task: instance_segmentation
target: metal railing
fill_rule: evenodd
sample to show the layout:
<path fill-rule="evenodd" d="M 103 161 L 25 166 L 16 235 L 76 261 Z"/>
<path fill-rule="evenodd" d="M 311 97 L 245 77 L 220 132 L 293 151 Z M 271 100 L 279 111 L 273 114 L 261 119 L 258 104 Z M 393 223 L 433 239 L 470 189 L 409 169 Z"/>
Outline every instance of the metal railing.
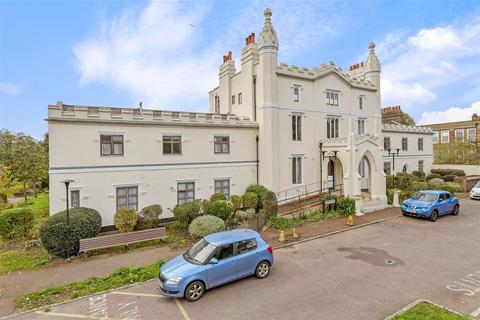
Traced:
<path fill-rule="evenodd" d="M 288 189 L 277 193 L 277 201 L 279 208 L 283 211 L 288 211 L 303 207 L 309 204 L 320 202 L 328 197 L 339 197 L 343 196 L 343 184 L 336 185 L 332 188 L 321 188 L 319 183 L 315 183 Z"/>

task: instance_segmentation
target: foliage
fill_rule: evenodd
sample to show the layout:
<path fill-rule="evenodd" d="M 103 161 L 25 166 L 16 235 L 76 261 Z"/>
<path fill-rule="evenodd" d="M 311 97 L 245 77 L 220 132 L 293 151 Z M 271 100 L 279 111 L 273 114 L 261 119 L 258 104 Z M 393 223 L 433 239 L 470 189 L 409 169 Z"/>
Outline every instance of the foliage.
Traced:
<path fill-rule="evenodd" d="M 201 204 L 199 200 L 195 200 L 190 202 L 187 202 L 181 205 L 177 205 L 173 210 L 173 213 L 180 227 L 185 229 L 189 226 L 193 219 L 201 215 L 200 214 L 201 208 Z"/>
<path fill-rule="evenodd" d="M 258 205 L 259 199 L 257 193 L 253 192 L 246 192 L 242 197 L 242 201 L 244 208 L 249 208 L 256 209 Z"/>
<path fill-rule="evenodd" d="M 422 171 L 413 171 L 412 174 L 416 177 L 422 180 L 425 180 L 426 173 Z"/>
<path fill-rule="evenodd" d="M 430 180 L 436 178 L 442 178 L 442 176 L 441 175 L 436 173 L 433 173 L 429 175 L 426 177 L 426 180 Z"/>
<path fill-rule="evenodd" d="M 218 200 L 226 200 L 226 198 L 224 194 L 220 192 L 219 192 L 212 194 L 210 198 L 210 200 L 212 203 Z"/>
<path fill-rule="evenodd" d="M 188 228 L 190 235 L 194 238 L 201 238 L 209 234 L 225 230 L 225 224 L 223 220 L 218 217 L 210 215 L 206 215 L 195 218 Z"/>
<path fill-rule="evenodd" d="M 392 320 L 448 320 L 467 320 L 470 318 L 466 316 L 459 315 L 448 310 L 437 306 L 427 302 L 421 302 L 399 315 L 395 316 Z"/>
<path fill-rule="evenodd" d="M 202 200 L 201 206 L 202 210 L 202 213 L 205 215 L 209 215 L 211 211 L 212 202 L 210 200 L 204 199 L 206 200 Z"/>
<path fill-rule="evenodd" d="M 93 277 L 83 280 L 55 287 L 40 290 L 21 296 L 16 299 L 16 307 L 24 309 L 30 309 L 37 308 L 55 303 L 61 302 L 89 295 L 107 290 L 121 287 L 135 283 L 142 282 L 152 279 L 155 279 L 158 275 L 158 271 L 163 262 L 162 260 L 156 263 L 139 267 L 121 267 L 109 274 L 101 277 Z"/>
<path fill-rule="evenodd" d="M 117 211 L 114 216 L 114 227 L 121 232 L 130 232 L 134 230 L 135 226 L 137 223 L 137 214 L 136 210 L 132 209 L 122 208 Z"/>
<path fill-rule="evenodd" d="M 230 200 L 231 200 L 233 206 L 235 211 L 237 211 L 241 209 L 242 207 L 242 200 L 241 196 L 237 195 L 232 195 Z"/>
<path fill-rule="evenodd" d="M 455 177 L 454 175 L 445 175 L 443 178 L 445 182 L 453 182 Z"/>
<path fill-rule="evenodd" d="M 344 216 L 353 215 L 355 212 L 355 200 L 349 197 L 341 197 L 337 202 L 336 206 L 336 210 L 343 214 Z"/>
<path fill-rule="evenodd" d="M 453 169 L 443 168 L 445 169 L 431 169 L 431 173 L 434 174 L 439 174 L 441 176 L 449 175 L 452 174 Z"/>
<path fill-rule="evenodd" d="M 267 191 L 263 193 L 260 199 L 261 203 L 261 206 L 267 219 L 268 219 L 277 215 L 278 211 L 278 205 L 277 198 L 275 193 L 269 190 L 267 190 Z"/>
<path fill-rule="evenodd" d="M 423 181 L 413 181 L 410 189 L 413 191 L 416 191 L 421 190 L 428 189 L 428 183 Z"/>
<path fill-rule="evenodd" d="M 83 207 L 69 209 L 69 225 L 67 221 L 66 211 L 59 212 L 48 218 L 40 227 L 40 236 L 43 246 L 50 254 L 64 258 L 77 254 L 79 250 L 79 239 L 94 237 L 99 233 L 101 226 L 101 216 L 96 210 Z"/>
<path fill-rule="evenodd" d="M 387 189 L 393 189 L 393 175 L 386 175 L 386 181 Z"/>
<path fill-rule="evenodd" d="M 392 190 L 388 189 L 387 190 L 386 194 L 387 196 L 387 204 L 392 205 L 393 205 L 393 199 L 394 195 Z"/>
<path fill-rule="evenodd" d="M 154 228 L 158 227 L 159 222 L 161 214 L 162 214 L 162 207 L 158 204 L 154 204 L 144 208 L 139 212 L 136 227 L 137 230 L 141 230 Z"/>
<path fill-rule="evenodd" d="M 21 250 L 15 251 L 9 251 L 0 253 L 0 274 L 10 272 L 21 270 L 30 269 L 36 269 L 44 266 L 49 260 L 48 255 L 44 254 L 37 254 L 28 252 Z"/>
<path fill-rule="evenodd" d="M 0 164 L 0 209 L 7 207 L 8 199 L 12 195 L 21 191 L 22 190 L 22 186 L 17 180 L 13 178 L 12 173 L 10 167 Z"/>
<path fill-rule="evenodd" d="M 247 209 L 244 211 L 240 211 L 242 210 L 235 212 L 235 214 L 234 221 L 235 225 L 239 225 L 249 220 L 254 218 L 256 215 L 255 209 L 253 209 L 249 208 L 251 209 Z"/>
<path fill-rule="evenodd" d="M 297 222 L 292 218 L 288 218 L 280 216 L 275 216 L 277 217 L 271 217 L 269 221 L 271 226 L 275 229 L 280 230 L 285 230 L 289 228 L 292 228 L 296 226 L 295 222 Z"/>
<path fill-rule="evenodd" d="M 220 218 L 224 221 L 226 221 L 231 216 L 234 211 L 234 208 L 231 202 L 226 200 L 218 200 L 212 203 L 210 214 L 212 215 Z"/>
<path fill-rule="evenodd" d="M 447 182 L 443 185 L 430 185 L 431 189 L 448 191 L 452 193 L 457 192 L 463 192 L 464 190 L 463 186 L 460 185 L 454 182 Z"/>
<path fill-rule="evenodd" d="M 415 176 L 412 174 L 400 172 L 398 173 L 397 174 L 395 180 L 395 187 L 400 189 L 402 190 L 406 190 L 410 188 L 410 186 L 414 180 L 416 180 Z"/>
<path fill-rule="evenodd" d="M 20 237 L 24 237 L 28 235 L 33 226 L 34 216 L 31 210 L 27 208 L 12 208 L 0 212 L 0 237 L 7 239 L 12 239 Z"/>
<path fill-rule="evenodd" d="M 266 192 L 270 191 L 269 190 L 263 186 L 258 184 L 251 184 L 249 185 L 248 185 L 245 191 L 245 194 L 249 192 L 252 192 L 256 194 L 258 199 L 257 208 L 257 209 L 261 209 L 262 208 L 262 204 L 260 200 Z"/>
<path fill-rule="evenodd" d="M 429 186 L 434 185 L 445 185 L 445 181 L 443 179 L 439 178 L 435 178 L 428 181 Z"/>
<path fill-rule="evenodd" d="M 450 144 L 440 144 L 434 145 L 434 163 L 439 164 L 465 164 L 469 165 L 480 164 L 479 147 L 474 144 L 476 143 L 457 143 Z M 439 170 L 438 168 L 433 170 Z"/>
<path fill-rule="evenodd" d="M 454 169 L 453 171 L 452 169 L 451 175 L 458 176 L 465 176 L 466 174 L 464 170 L 458 169 Z"/>

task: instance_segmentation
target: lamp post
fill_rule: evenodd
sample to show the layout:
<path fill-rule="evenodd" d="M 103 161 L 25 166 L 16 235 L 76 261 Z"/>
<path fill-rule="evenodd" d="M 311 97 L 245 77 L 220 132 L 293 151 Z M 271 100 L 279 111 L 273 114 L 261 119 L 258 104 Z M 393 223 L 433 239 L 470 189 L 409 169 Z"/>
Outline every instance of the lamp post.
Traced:
<path fill-rule="evenodd" d="M 475 114 L 472 118 L 474 122 L 475 126 L 475 162 L 473 163 L 478 164 L 478 131 L 479 121 L 479 117 Z"/>
<path fill-rule="evenodd" d="M 61 182 L 65 184 L 66 192 L 66 209 L 67 221 L 67 225 L 69 225 L 69 191 L 68 193 L 69 188 L 69 184 L 72 182 L 74 182 L 74 180 L 68 179 Z"/>
<path fill-rule="evenodd" d="M 390 148 L 386 150 L 388 151 L 388 156 L 392 156 L 393 160 L 392 158 L 393 176 L 393 188 L 395 188 L 395 156 L 399 156 L 399 149 L 394 149 L 397 151 L 393 151 Z"/>
<path fill-rule="evenodd" d="M 320 180 L 319 178 L 320 184 L 320 194 L 323 190 L 323 171 L 323 159 L 324 151 L 322 150 L 323 146 L 323 143 L 321 142 L 319 143 L 320 157 Z"/>

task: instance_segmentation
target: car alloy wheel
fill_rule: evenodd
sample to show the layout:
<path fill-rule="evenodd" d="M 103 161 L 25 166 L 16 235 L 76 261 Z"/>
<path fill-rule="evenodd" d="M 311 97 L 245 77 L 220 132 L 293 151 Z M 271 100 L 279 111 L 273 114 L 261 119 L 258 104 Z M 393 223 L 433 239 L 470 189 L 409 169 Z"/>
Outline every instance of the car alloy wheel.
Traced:
<path fill-rule="evenodd" d="M 185 298 L 189 301 L 196 301 L 200 299 L 203 295 L 205 290 L 204 291 L 204 286 L 202 282 L 198 281 L 195 281 L 190 284 L 187 287 L 185 291 Z"/>
<path fill-rule="evenodd" d="M 434 222 L 436 221 L 438 217 L 438 213 L 436 209 L 435 211 L 433 211 L 430 217 L 430 221 Z"/>
<path fill-rule="evenodd" d="M 457 216 L 459 213 L 459 205 L 455 205 L 455 206 L 452 212 L 452 215 Z"/>
<path fill-rule="evenodd" d="M 256 276 L 261 279 L 267 277 L 269 273 L 270 267 L 269 263 L 265 261 L 259 263 L 256 269 Z"/>

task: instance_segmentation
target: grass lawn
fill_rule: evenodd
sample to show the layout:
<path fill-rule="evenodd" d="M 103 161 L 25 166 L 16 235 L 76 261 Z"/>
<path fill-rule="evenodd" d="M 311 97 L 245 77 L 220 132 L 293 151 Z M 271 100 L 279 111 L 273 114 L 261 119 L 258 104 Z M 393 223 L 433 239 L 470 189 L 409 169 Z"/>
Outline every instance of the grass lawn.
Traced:
<path fill-rule="evenodd" d="M 62 302 L 111 289 L 117 288 L 136 283 L 156 278 L 158 276 L 159 268 L 164 262 L 160 261 L 156 263 L 139 267 L 122 267 L 103 277 L 92 277 L 88 279 L 29 293 L 29 294 L 21 296 L 16 299 L 16 306 L 25 310 L 37 308 L 51 304 Z"/>
<path fill-rule="evenodd" d="M 419 303 L 402 314 L 395 317 L 391 320 L 469 320 L 470 318 L 466 316 L 462 316 L 451 312 L 443 308 L 434 305 L 427 302 L 421 302 Z"/>
<path fill-rule="evenodd" d="M 9 251 L 0 253 L 0 274 L 10 272 L 21 270 L 30 269 L 35 269 L 43 267 L 50 259 L 48 255 L 42 252 L 31 252 L 20 250 L 15 251 Z"/>

